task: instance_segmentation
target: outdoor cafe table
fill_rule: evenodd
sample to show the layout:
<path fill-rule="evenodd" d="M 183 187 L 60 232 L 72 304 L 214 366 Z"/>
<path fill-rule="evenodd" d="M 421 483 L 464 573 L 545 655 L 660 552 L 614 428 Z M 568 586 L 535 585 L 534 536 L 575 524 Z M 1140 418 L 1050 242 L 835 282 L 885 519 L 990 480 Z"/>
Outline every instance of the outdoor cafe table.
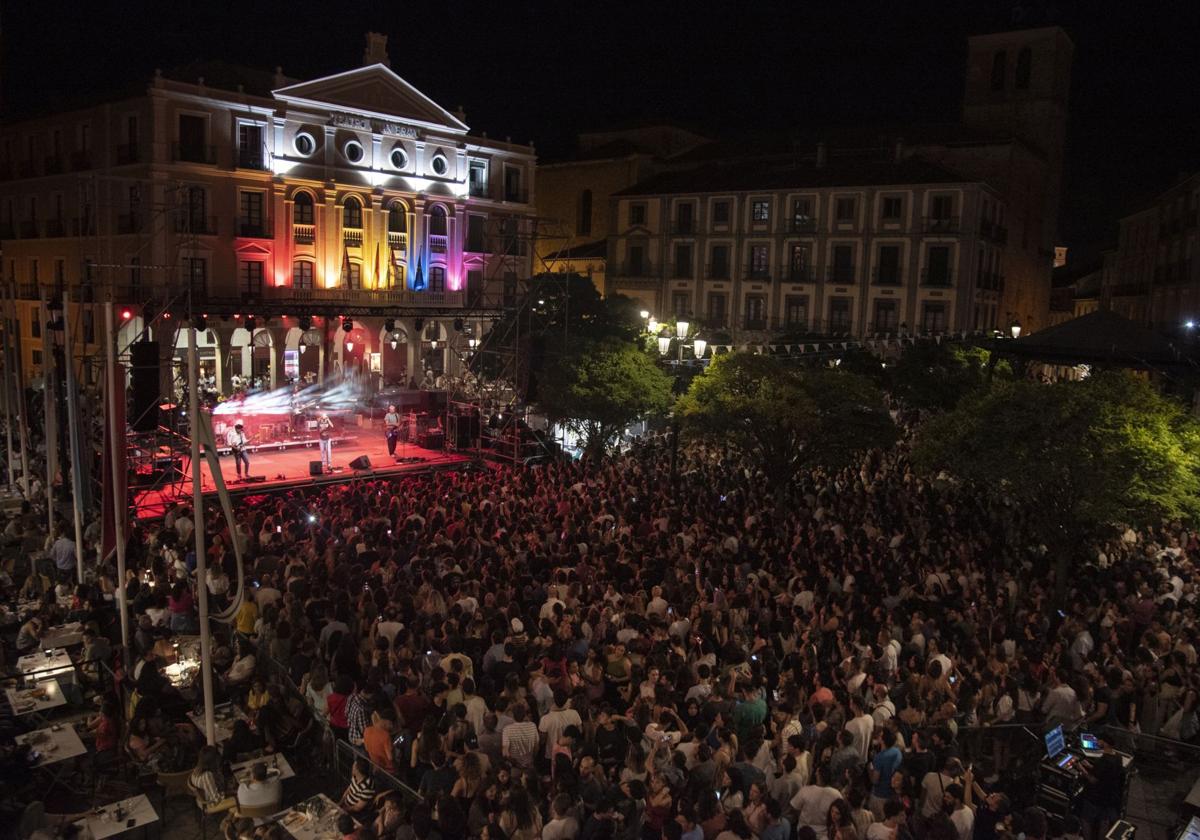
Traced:
<path fill-rule="evenodd" d="M 18 689 L 12 688 L 6 689 L 6 694 L 15 716 L 36 715 L 66 705 L 66 700 L 63 694 L 61 687 L 56 679 L 51 678 L 24 689 Z"/>
<path fill-rule="evenodd" d="M 38 681 L 53 677 L 61 682 L 74 683 L 75 679 L 74 665 L 66 650 L 62 648 L 51 650 L 48 656 L 44 650 L 39 650 L 21 657 L 17 661 L 19 671 L 24 674 L 27 680 Z"/>
<path fill-rule="evenodd" d="M 75 824 L 81 828 L 86 828 L 93 840 L 103 840 L 158 821 L 159 817 L 147 796 L 143 794 L 100 807 L 94 812 Z"/>
<path fill-rule="evenodd" d="M 231 737 L 234 725 L 237 720 L 248 720 L 247 715 L 238 707 L 230 703 L 225 703 L 214 708 L 214 733 L 215 743 L 222 744 Z M 187 713 L 189 718 L 201 733 L 205 735 L 205 720 L 203 711 Z"/>
<path fill-rule="evenodd" d="M 65 648 L 81 644 L 83 639 L 83 626 L 81 622 L 75 621 L 48 628 L 41 642 L 43 648 Z"/>
<path fill-rule="evenodd" d="M 340 840 L 341 836 L 337 829 L 338 818 L 345 813 L 333 800 L 323 794 L 319 794 L 279 814 L 277 820 L 295 840 Z M 309 813 L 315 809 L 319 814 Z"/>
<path fill-rule="evenodd" d="M 14 740 L 19 745 L 29 745 L 32 750 L 40 753 L 39 760 L 28 765 L 31 769 L 45 770 L 52 776 L 48 787 L 41 789 L 43 794 L 59 784 L 74 792 L 78 792 L 62 780 L 67 769 L 65 765 L 55 770 L 50 767 L 86 754 L 88 750 L 73 727 L 69 725 L 57 725 L 43 729 L 37 730 L 17 736 Z"/>
<path fill-rule="evenodd" d="M 252 769 L 255 764 L 262 763 L 266 764 L 269 776 L 273 772 L 278 774 L 278 778 L 282 781 L 295 777 L 295 773 L 284 754 L 276 753 L 232 764 L 231 769 L 235 777 L 240 784 L 250 782 Z"/>

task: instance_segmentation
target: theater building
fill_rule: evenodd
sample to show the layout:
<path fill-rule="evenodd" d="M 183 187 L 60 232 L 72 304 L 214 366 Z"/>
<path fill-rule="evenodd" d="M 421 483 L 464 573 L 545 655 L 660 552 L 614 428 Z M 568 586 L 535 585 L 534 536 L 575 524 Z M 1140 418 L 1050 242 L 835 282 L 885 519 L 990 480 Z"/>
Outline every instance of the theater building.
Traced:
<path fill-rule="evenodd" d="M 15 298 L 25 372 L 36 378 L 45 360 L 47 311 L 64 289 L 80 306 L 69 323 L 83 359 L 101 353 L 104 304 L 117 310 L 122 353 L 146 329 L 159 345 L 164 391 L 186 348 L 186 334 L 178 328 L 189 310 L 208 317 L 198 344 L 204 366 L 227 394 L 234 376 L 274 387 L 296 378 L 318 381 L 351 373 L 377 385 L 420 380 L 425 370 L 454 375 L 472 338 L 477 339 L 531 271 L 526 236 L 532 223 L 534 149 L 471 134 L 462 112 L 450 113 L 391 70 L 384 37 L 370 33 L 362 67 L 308 81 L 214 63 L 155 73 L 142 90 L 56 112 L 11 119 L 0 129 L 0 234 L 4 283 Z M 93 365 L 83 364 L 83 377 L 94 377 Z"/>

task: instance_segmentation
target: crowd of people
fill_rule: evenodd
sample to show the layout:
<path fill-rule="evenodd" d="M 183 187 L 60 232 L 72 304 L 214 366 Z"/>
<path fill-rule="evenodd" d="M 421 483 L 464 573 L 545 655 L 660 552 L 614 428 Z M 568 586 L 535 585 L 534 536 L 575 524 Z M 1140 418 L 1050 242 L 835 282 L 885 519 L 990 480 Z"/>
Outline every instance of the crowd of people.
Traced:
<path fill-rule="evenodd" d="M 196 733 L 181 715 L 192 707 L 159 667 L 172 636 L 197 629 L 195 587 L 206 586 L 212 610 L 237 606 L 214 656 L 218 699 L 240 703 L 248 719 L 222 748 L 195 755 L 194 788 L 212 804 L 241 795 L 221 763 L 258 749 L 313 762 L 332 739 L 359 753 L 341 799 L 346 837 L 381 838 L 788 840 L 952 840 L 1096 836 L 1120 811 L 1122 774 L 1110 746 L 1089 767 L 1077 817 L 1051 824 L 1032 801 L 1027 741 L 998 735 L 1061 724 L 1102 732 L 1126 729 L 1197 743 L 1196 534 L 1176 522 L 1095 542 L 1090 565 L 1074 567 L 1065 602 L 1056 600 L 1052 558 L 1034 541 L 1018 506 L 913 472 L 903 448 L 866 454 L 853 468 L 805 473 L 781 494 L 734 454 L 694 448 L 681 452 L 675 474 L 665 440 L 647 439 L 603 463 L 554 462 L 530 469 L 486 468 L 277 493 L 244 500 L 232 529 L 215 507 L 199 516 L 181 505 L 130 534 L 126 581 L 101 563 L 94 585 L 77 591 L 95 633 L 112 639 L 118 628 L 108 596 L 124 585 L 133 614 L 135 659 L 123 670 L 138 702 L 133 710 L 106 706 L 132 755 L 168 766 Z M 42 627 L 55 620 L 56 589 L 74 590 L 72 565 L 9 564 L 2 582 L 7 594 L 43 598 Z M 41 526 L 28 511 L 6 522 L 0 540 L 23 545 Z M 196 582 L 193 529 L 207 532 L 207 575 Z M 43 543 L 48 558 L 66 556 L 64 533 Z M 239 592 L 234 537 L 245 543 L 244 585 Z M 265 833 L 242 821 L 229 821 L 230 837 Z M 22 645 L 38 645 L 38 627 L 21 627 Z"/>

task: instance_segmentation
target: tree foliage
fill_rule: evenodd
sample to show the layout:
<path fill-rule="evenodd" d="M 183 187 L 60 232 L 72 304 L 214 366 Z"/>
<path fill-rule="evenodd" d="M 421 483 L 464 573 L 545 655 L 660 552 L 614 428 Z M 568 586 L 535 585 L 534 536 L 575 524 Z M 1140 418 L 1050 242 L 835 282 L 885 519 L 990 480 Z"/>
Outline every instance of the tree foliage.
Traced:
<path fill-rule="evenodd" d="M 572 342 L 569 350 L 553 359 L 544 372 L 540 388 L 540 405 L 551 421 L 564 425 L 584 438 L 586 451 L 593 456 L 603 453 L 621 431 L 633 422 L 668 410 L 671 398 L 671 379 L 659 369 L 652 357 L 632 344 L 617 338 L 608 337 L 600 340 L 582 339 Z"/>
<path fill-rule="evenodd" d="M 991 351 L 978 346 L 953 342 L 943 342 L 939 344 L 920 343 L 909 347 L 886 370 L 886 386 L 891 394 L 908 408 L 941 411 L 953 409 L 962 398 L 987 386 L 995 380 L 1011 378 L 1011 369 L 1007 362 L 1001 362 L 992 367 Z"/>
<path fill-rule="evenodd" d="M 717 356 L 675 405 L 687 436 L 730 447 L 749 458 L 775 482 L 785 483 L 801 468 L 814 465 L 843 466 L 862 450 L 893 444 L 897 431 L 884 405 L 883 394 L 868 380 L 856 374 L 827 369 L 803 369 L 766 355 L 739 353 Z"/>
<path fill-rule="evenodd" d="M 917 466 L 928 472 L 944 471 L 962 480 L 1003 493 L 1023 507 L 1043 539 L 1062 561 L 1080 548 L 1088 537 L 1123 524 L 1149 523 L 1162 518 L 1195 517 L 1200 508 L 1200 427 L 1178 404 L 1162 396 L 1151 385 L 1125 372 L 1106 372 L 1080 381 L 1045 385 L 1025 381 L 1003 383 L 967 399 L 953 411 L 932 420 L 922 428 L 914 456 Z M 1065 586 L 1065 565 L 1059 573 L 1059 587 Z"/>

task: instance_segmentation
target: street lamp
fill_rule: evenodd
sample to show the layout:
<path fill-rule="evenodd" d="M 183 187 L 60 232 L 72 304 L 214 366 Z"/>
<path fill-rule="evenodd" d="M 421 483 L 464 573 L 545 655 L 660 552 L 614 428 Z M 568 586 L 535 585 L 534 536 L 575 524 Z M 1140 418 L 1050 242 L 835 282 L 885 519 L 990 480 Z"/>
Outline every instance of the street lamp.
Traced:
<path fill-rule="evenodd" d="M 650 318 L 650 314 L 648 310 L 642 309 L 644 310 L 640 310 L 639 314 L 642 320 L 645 321 Z"/>
<path fill-rule="evenodd" d="M 653 335 L 658 333 L 659 329 L 659 324 L 656 318 L 650 316 L 647 323 L 647 332 Z"/>
<path fill-rule="evenodd" d="M 688 321 L 684 320 L 678 320 L 676 326 L 676 335 L 681 340 L 686 338 L 690 325 Z"/>
<path fill-rule="evenodd" d="M 661 335 L 657 337 L 658 349 L 661 355 L 665 356 L 668 352 L 670 348 L 671 338 L 667 335 Z"/>
<path fill-rule="evenodd" d="M 698 336 L 693 340 L 694 355 L 696 359 L 702 359 L 706 350 L 707 344 L 706 340 Z"/>
<path fill-rule="evenodd" d="M 1012 338 L 1015 339 L 1019 338 L 1022 330 L 1022 326 L 1018 320 L 1014 319 L 1010 327 L 1010 330 Z"/>

